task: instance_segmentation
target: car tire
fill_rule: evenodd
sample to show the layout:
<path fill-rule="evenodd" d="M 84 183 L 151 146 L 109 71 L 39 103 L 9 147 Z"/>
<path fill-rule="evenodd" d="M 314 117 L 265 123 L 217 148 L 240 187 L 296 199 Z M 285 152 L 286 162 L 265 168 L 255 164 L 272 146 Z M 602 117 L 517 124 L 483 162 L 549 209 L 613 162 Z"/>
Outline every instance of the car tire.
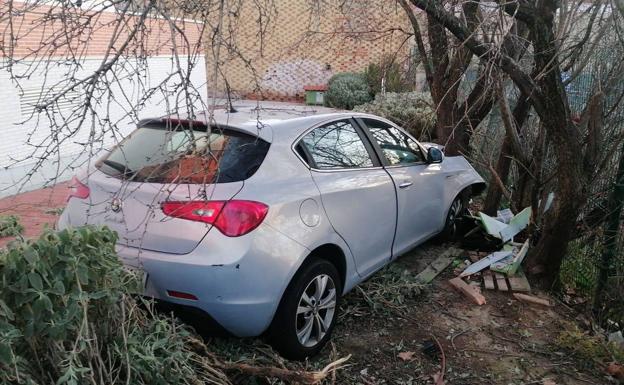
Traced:
<path fill-rule="evenodd" d="M 460 222 L 461 218 L 466 214 L 467 210 L 467 203 L 462 193 L 454 199 L 449 208 L 445 222 L 445 226 L 440 234 L 440 239 L 443 241 L 455 241 L 459 238 L 461 225 Z"/>
<path fill-rule="evenodd" d="M 316 354 L 321 350 L 330 338 L 337 319 L 342 290 L 342 283 L 336 267 L 327 260 L 314 258 L 301 267 L 287 288 L 281 301 L 269 331 L 270 344 L 284 357 L 288 359 L 301 360 Z"/>

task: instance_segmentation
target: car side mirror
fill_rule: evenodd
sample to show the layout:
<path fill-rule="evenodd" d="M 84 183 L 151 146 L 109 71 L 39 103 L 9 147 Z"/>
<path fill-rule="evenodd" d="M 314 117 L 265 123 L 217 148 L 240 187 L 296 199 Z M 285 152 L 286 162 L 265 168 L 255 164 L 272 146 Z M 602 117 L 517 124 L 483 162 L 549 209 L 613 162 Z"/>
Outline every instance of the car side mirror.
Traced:
<path fill-rule="evenodd" d="M 441 150 L 436 147 L 429 147 L 427 153 L 427 162 L 430 163 L 441 163 L 443 160 L 444 156 Z"/>

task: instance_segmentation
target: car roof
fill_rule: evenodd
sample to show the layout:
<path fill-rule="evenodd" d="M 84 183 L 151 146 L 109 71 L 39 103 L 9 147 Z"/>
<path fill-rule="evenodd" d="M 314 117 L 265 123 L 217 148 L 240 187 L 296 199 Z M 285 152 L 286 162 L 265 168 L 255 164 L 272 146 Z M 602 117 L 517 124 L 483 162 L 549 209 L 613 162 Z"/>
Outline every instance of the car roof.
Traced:
<path fill-rule="evenodd" d="M 210 125 L 243 132 L 259 137 L 269 142 L 291 142 L 295 140 L 309 128 L 324 122 L 353 117 L 370 117 L 386 121 L 386 119 L 373 115 L 344 110 L 340 110 L 328 107 L 279 102 L 255 101 L 249 100 L 232 103 L 232 110 L 228 108 L 227 103 L 216 103 L 207 110 L 196 115 L 195 120 L 204 125 Z M 172 116 L 165 119 L 180 120 Z M 144 119 L 148 121 L 153 119 Z"/>

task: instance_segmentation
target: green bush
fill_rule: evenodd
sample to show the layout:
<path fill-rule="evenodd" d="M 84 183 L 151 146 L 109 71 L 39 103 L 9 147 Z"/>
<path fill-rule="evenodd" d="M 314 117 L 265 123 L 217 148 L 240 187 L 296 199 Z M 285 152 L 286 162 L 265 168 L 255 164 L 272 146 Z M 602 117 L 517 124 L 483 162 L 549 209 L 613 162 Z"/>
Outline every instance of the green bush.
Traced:
<path fill-rule="evenodd" d="M 24 229 L 20 223 L 17 217 L 13 215 L 6 216 L 0 217 L 0 238 L 10 236 L 16 236 L 22 233 Z"/>
<path fill-rule="evenodd" d="M 3 286 L 0 296 L 0 384 L 172 384 L 227 383 L 221 372 L 206 364 L 206 360 L 188 349 L 193 339 L 189 331 L 174 321 L 155 315 L 150 309 L 150 302 L 133 297 L 140 288 L 140 281 L 136 275 L 123 267 L 116 256 L 114 249 L 116 234 L 107 228 L 86 227 L 58 232 L 47 230 L 35 241 L 16 241 L 0 252 L 0 276 Z"/>
<path fill-rule="evenodd" d="M 324 96 L 325 104 L 330 107 L 352 110 L 354 106 L 368 102 L 372 99 L 366 79 L 362 74 L 354 73 L 340 73 L 331 77 L 328 83 L 328 88 Z"/>
<path fill-rule="evenodd" d="M 382 80 L 385 76 L 385 92 L 407 92 L 410 88 L 410 84 L 405 79 L 402 73 L 400 65 L 388 57 L 382 59 L 381 63 L 370 63 L 365 71 L 364 75 L 367 81 L 369 88 L 371 94 L 376 95 L 380 93 L 382 88 Z"/>
<path fill-rule="evenodd" d="M 416 92 L 394 93 L 389 92 L 384 95 L 378 94 L 372 102 L 358 105 L 354 109 L 354 111 L 370 113 L 384 117 L 405 128 L 413 135 L 417 138 L 428 140 L 431 138 L 436 119 L 435 111 L 433 107 L 433 103 L 429 94 Z"/>

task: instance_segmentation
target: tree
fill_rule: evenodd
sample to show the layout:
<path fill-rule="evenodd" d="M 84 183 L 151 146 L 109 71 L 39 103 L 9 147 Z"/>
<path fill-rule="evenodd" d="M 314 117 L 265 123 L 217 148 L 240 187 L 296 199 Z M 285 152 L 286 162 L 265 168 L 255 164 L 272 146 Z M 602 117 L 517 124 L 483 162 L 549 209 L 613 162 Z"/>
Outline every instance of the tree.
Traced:
<path fill-rule="evenodd" d="M 397 0 L 409 19 L 418 51 L 422 61 L 432 98 L 436 106 L 437 122 L 436 133 L 438 142 L 445 145 L 445 153 L 452 155 L 461 153 L 469 155 L 469 145 L 472 132 L 490 112 L 494 102 L 493 88 L 491 84 L 491 63 L 481 62 L 475 83 L 467 95 L 462 95 L 462 84 L 472 64 L 475 54 L 459 40 L 453 39 L 453 35 L 449 35 L 443 24 L 431 15 L 427 13 L 427 39 L 425 40 L 421 31 L 418 12 L 405 0 Z M 478 1 L 476 2 L 460 2 L 454 5 L 449 5 L 454 12 L 461 15 L 457 20 L 465 31 L 471 34 L 475 34 L 491 25 L 485 17 Z M 517 61 L 524 53 L 524 36 L 527 30 L 523 23 L 518 23 L 507 29 L 503 37 L 491 43 Z"/>
<path fill-rule="evenodd" d="M 555 20 L 571 8 L 574 4 L 552 0 L 497 2 L 498 12 L 514 23 L 524 23 L 529 31 L 528 40 L 532 54 L 533 67 L 530 72 L 522 68 L 515 59 L 492 42 L 480 39 L 461 19 L 450 12 L 441 3 L 430 0 L 411 0 L 414 4 L 456 37 L 460 42 L 483 62 L 495 64 L 496 69 L 510 78 L 520 94 L 525 95 L 538 117 L 556 161 L 554 168 L 556 174 L 555 189 L 556 199 L 553 207 L 546 214 L 539 240 L 529 255 L 529 265 L 534 273 L 541 272 L 545 285 L 551 285 L 556 282 L 560 266 L 580 212 L 588 193 L 587 183 L 595 174 L 596 145 L 586 146 L 585 134 L 589 143 L 597 141 L 602 127 L 598 124 L 588 124 L 584 133 L 573 117 L 565 88 L 562 64 L 563 55 L 570 53 L 561 42 L 561 27 Z M 605 88 L 596 91 L 589 102 L 581 121 L 597 121 L 589 118 L 597 115 Z M 622 74 L 621 63 L 610 70 L 612 74 Z M 583 29 L 590 35 L 594 23 L 590 23 Z M 587 7 L 603 7 L 601 1 Z M 574 48 L 583 51 L 582 43 Z M 570 33 L 569 29 L 563 28 L 563 33 Z"/>

